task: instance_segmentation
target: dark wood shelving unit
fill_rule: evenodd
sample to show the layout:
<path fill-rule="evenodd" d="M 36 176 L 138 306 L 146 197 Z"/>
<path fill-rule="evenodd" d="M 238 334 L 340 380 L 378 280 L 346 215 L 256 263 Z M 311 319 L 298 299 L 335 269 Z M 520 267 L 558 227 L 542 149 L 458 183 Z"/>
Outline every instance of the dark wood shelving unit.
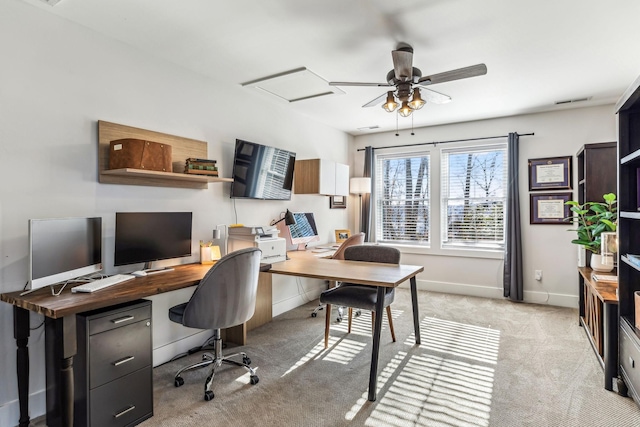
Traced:
<path fill-rule="evenodd" d="M 634 300 L 634 292 L 640 291 L 640 270 L 629 261 L 627 254 L 640 254 L 640 219 L 638 190 L 640 191 L 638 180 L 640 164 L 640 77 L 627 90 L 617 104 L 616 109 L 618 117 L 618 205 L 619 212 L 618 221 L 619 251 L 618 275 L 619 286 L 618 290 L 619 308 L 619 371 L 620 375 L 619 390 L 624 393 L 627 388 L 629 394 L 640 406 L 640 332 L 635 326 L 638 320 Z"/>

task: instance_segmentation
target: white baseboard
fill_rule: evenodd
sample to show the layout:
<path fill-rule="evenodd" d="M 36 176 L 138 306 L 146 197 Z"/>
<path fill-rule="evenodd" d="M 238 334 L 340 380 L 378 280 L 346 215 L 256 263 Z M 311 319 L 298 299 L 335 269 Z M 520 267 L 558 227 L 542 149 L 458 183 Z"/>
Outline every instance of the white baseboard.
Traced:
<path fill-rule="evenodd" d="M 417 280 L 417 289 L 436 292 L 455 294 L 497 299 L 503 299 L 503 287 L 495 287 L 467 284 L 442 282 L 438 282 L 425 280 Z M 574 295 L 558 294 L 551 294 L 544 291 L 534 291 L 524 290 L 524 302 L 526 303 L 551 305 L 572 308 L 578 308 L 578 297 Z M 409 282 L 405 282 L 402 287 L 409 287 Z"/>
<path fill-rule="evenodd" d="M 19 423 L 20 414 L 19 407 L 19 403 L 18 398 L 0 405 L 0 426 L 17 426 Z M 36 418 L 45 415 L 46 411 L 46 390 L 44 389 L 29 394 L 29 410 L 30 420 L 32 421 Z"/>
<path fill-rule="evenodd" d="M 152 353 L 153 361 L 153 366 L 155 367 L 169 361 L 174 357 L 189 350 L 189 349 L 203 345 L 208 338 L 212 336 L 213 332 L 209 329 L 204 331 L 200 331 L 189 336 L 185 337 L 173 342 L 154 349 Z"/>

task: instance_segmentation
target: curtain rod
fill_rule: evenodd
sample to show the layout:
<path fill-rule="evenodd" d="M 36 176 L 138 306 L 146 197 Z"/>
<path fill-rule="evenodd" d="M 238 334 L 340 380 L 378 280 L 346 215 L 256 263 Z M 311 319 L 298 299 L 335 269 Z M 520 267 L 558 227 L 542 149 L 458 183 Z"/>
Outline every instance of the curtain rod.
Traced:
<path fill-rule="evenodd" d="M 433 144 L 434 146 L 438 144 L 443 144 L 457 142 L 463 142 L 483 140 L 489 139 L 504 138 L 508 137 L 508 135 L 501 136 L 483 137 L 477 138 L 463 139 L 443 141 L 439 141 L 422 143 L 408 144 L 391 146 L 375 147 L 371 147 L 375 150 L 386 149 L 390 148 L 407 147 L 413 146 L 428 145 Z M 528 133 L 524 134 L 518 134 L 518 136 L 531 136 L 536 134 L 534 133 Z M 361 149 L 357 149 L 357 151 L 363 151 L 366 149 L 362 148 Z"/>

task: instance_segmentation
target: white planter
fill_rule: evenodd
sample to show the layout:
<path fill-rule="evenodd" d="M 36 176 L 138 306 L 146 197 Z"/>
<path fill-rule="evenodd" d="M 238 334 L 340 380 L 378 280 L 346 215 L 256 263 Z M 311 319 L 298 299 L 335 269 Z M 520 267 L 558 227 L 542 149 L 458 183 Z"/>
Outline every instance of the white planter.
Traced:
<path fill-rule="evenodd" d="M 591 254 L 590 265 L 593 271 L 602 272 L 609 272 L 613 270 L 613 263 L 605 263 L 603 257 L 599 254 Z"/>

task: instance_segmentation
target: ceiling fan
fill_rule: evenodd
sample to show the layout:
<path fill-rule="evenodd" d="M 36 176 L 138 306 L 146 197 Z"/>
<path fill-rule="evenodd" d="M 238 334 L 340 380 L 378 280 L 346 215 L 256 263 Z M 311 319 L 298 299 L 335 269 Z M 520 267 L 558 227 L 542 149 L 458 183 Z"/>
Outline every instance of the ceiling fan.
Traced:
<path fill-rule="evenodd" d="M 393 112 L 400 104 L 399 114 L 404 117 L 408 117 L 415 110 L 422 108 L 427 101 L 438 104 L 449 102 L 451 98 L 447 95 L 432 90 L 426 87 L 435 84 L 487 74 L 487 68 L 485 64 L 480 64 L 422 77 L 421 70 L 413 66 L 413 48 L 405 43 L 400 43 L 396 50 L 392 50 L 392 56 L 394 68 L 387 73 L 387 83 L 341 82 L 328 82 L 332 86 L 360 86 L 395 87 L 395 89 L 383 94 L 362 106 L 365 107 L 372 107 L 384 101 L 383 108 L 389 112 Z"/>

